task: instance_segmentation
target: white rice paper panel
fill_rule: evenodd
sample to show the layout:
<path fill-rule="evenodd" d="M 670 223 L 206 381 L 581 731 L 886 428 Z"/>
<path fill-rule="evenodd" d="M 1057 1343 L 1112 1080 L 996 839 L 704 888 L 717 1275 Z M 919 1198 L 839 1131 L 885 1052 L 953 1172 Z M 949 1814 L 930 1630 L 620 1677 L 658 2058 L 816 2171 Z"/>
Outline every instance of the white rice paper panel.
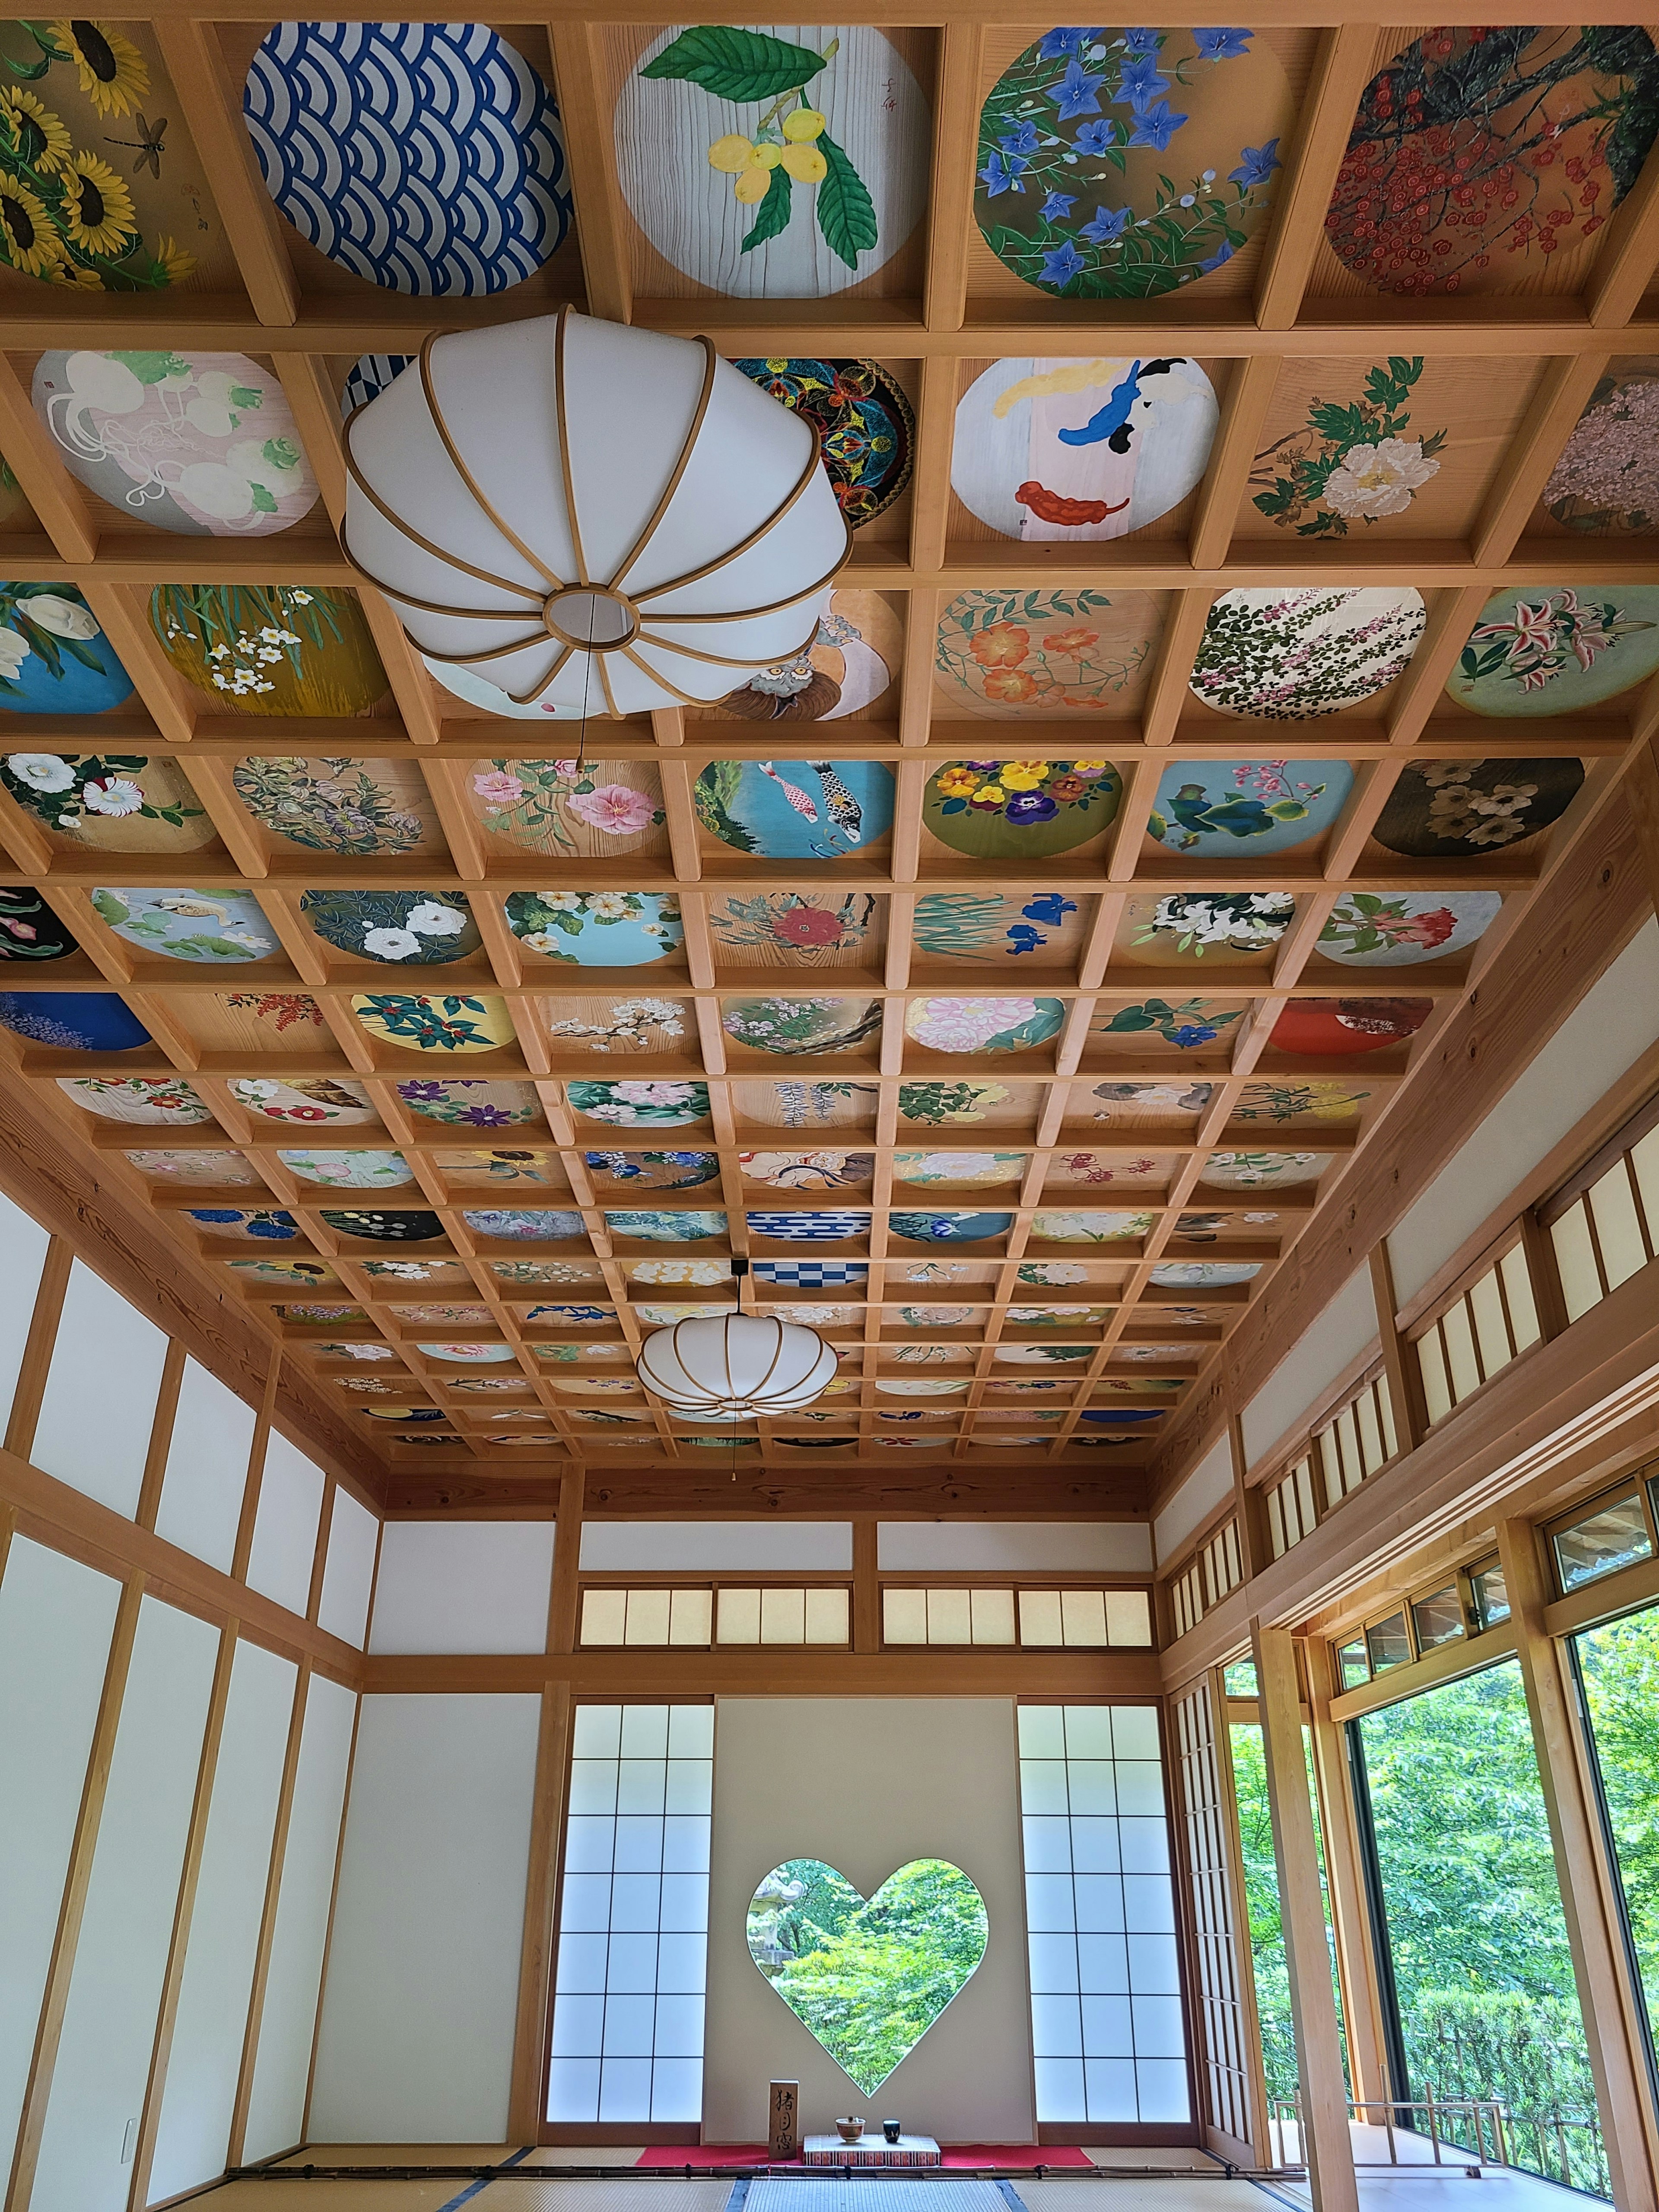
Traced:
<path fill-rule="evenodd" d="M 309 1681 L 245 2136 L 244 2160 L 252 2163 L 297 2145 L 302 2139 L 306 2091 L 314 2038 L 324 1954 L 356 1704 L 354 1693 L 315 1674 Z"/>
<path fill-rule="evenodd" d="M 1115 1574 L 1150 1571 L 1152 1563 L 1150 1525 L 1143 1522 L 953 1523 L 924 1521 L 878 1524 L 878 1565 L 884 1571 L 1099 1572 Z"/>
<path fill-rule="evenodd" d="M 10 1409 L 49 1242 L 48 1233 L 9 1200 L 0 1196 L 0 1434 Z"/>
<path fill-rule="evenodd" d="M 156 1534 L 222 1571 L 229 1572 L 232 1564 L 257 1416 L 254 1410 L 192 1358 L 185 1360 L 157 1516 Z"/>
<path fill-rule="evenodd" d="M 19 1535 L 12 1540 L 0 1589 L 0 2171 L 9 2171 L 103 1682 L 120 1589 L 115 1581 Z"/>
<path fill-rule="evenodd" d="M 1248 1464 L 1253 1468 L 1305 1413 L 1313 1402 L 1378 1339 L 1377 1315 L 1369 1268 L 1362 1267 L 1339 1290 L 1272 1374 L 1263 1389 L 1243 1409 L 1242 1424 Z"/>
<path fill-rule="evenodd" d="M 539 1653 L 544 1650 L 556 1525 L 549 1520 L 526 1522 L 391 1521 L 384 1527 L 369 1648 L 372 1653 L 510 1652 Z"/>
<path fill-rule="evenodd" d="M 1159 1565 L 1171 1558 L 1188 1537 L 1232 1491 L 1233 1477 L 1231 1446 L 1224 1432 L 1170 1499 L 1153 1524 L 1155 1552 Z"/>
<path fill-rule="evenodd" d="M 378 1517 L 341 1486 L 335 1492 L 319 1613 L 319 1626 L 361 1650 L 365 1638 L 380 1526 Z"/>
<path fill-rule="evenodd" d="M 243 1640 L 234 1655 L 148 2194 L 152 2203 L 221 2176 L 225 2167 L 297 1670 L 294 1663 Z"/>
<path fill-rule="evenodd" d="M 146 1597 L 137 1626 L 43 2132 L 30 2212 L 125 2212 L 133 2169 L 122 2162 L 123 2136 L 143 2104 L 219 1638 L 205 1622 Z"/>
<path fill-rule="evenodd" d="M 850 1522 L 585 1522 L 581 1534 L 580 1566 L 584 1571 L 764 1571 L 848 1572 L 853 1562 Z"/>
<path fill-rule="evenodd" d="M 283 1437 L 272 1429 L 267 1446 L 246 1579 L 249 1587 L 303 1618 L 307 1608 L 325 1478 L 321 1471 Z"/>
<path fill-rule="evenodd" d="M 129 1518 L 137 1510 L 167 1341 L 167 1335 L 78 1260 L 71 1269 L 31 1456 L 33 1464 Z"/>

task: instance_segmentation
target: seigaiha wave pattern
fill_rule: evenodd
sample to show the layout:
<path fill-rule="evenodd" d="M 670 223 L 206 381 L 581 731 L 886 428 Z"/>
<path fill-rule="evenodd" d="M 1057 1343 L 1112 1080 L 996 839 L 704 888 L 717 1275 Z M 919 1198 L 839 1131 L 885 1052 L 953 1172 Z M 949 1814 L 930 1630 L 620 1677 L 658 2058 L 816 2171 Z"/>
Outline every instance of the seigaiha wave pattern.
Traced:
<path fill-rule="evenodd" d="M 483 24 L 288 22 L 275 26 L 255 52 L 244 89 L 244 116 L 269 192 L 289 222 L 331 260 L 383 289 L 416 296 L 465 296 L 503 291 L 527 278 L 556 251 L 570 228 L 572 205 L 556 106 L 550 89 L 516 50 Z"/>

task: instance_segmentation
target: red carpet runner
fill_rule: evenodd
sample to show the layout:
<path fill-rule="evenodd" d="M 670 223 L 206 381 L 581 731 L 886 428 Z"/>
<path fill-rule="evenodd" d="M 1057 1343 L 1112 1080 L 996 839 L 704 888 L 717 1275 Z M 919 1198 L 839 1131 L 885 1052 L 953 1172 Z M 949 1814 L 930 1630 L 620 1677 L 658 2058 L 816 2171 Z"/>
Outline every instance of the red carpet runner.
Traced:
<path fill-rule="evenodd" d="M 1083 2151 L 1073 2146 L 969 2144 L 943 2146 L 943 2163 L 945 2169 L 987 2167 L 1032 2171 L 1039 2166 L 1085 2168 L 1092 2163 Z M 681 2169 L 765 2163 L 767 2154 L 765 2143 L 736 2145 L 660 2145 L 647 2148 L 635 2163 L 641 2167 Z M 887 2178 L 902 2178 L 896 2171 Z"/>

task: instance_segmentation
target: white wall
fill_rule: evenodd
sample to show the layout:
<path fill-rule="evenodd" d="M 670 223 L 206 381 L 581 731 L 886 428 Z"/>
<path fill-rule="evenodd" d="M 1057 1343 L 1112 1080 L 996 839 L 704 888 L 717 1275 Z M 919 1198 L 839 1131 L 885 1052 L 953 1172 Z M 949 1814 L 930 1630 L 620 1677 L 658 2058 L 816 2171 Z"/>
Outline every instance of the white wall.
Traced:
<path fill-rule="evenodd" d="M 1248 1465 L 1254 1467 L 1301 1418 L 1327 1389 L 1378 1340 L 1378 1322 L 1369 1267 L 1362 1267 L 1338 1291 L 1243 1412 L 1242 1423 Z"/>
<path fill-rule="evenodd" d="M 9 2170 L 103 1683 L 119 1589 L 116 1582 L 17 1535 L 11 1541 L 0 1593 L 0 2173 Z"/>
<path fill-rule="evenodd" d="M 1396 1295 L 1403 1305 L 1595 1105 L 1659 1035 L 1659 918 L 1648 922 L 1566 1019 L 1479 1127 L 1403 1218 L 1388 1239 Z"/>
<path fill-rule="evenodd" d="M 334 1493 L 325 1570 L 319 1600 L 319 1626 L 361 1650 L 365 1638 L 380 1527 L 380 1519 L 340 1485 Z"/>
<path fill-rule="evenodd" d="M 1147 1572 L 1153 1566 L 1150 1524 L 1133 1522 L 920 1522 L 879 1523 L 878 1530 L 878 1564 L 880 1570 L 896 1571 L 1100 1572 L 1114 1574 Z"/>
<path fill-rule="evenodd" d="M 540 1705 L 535 1695 L 379 1696 L 362 1699 L 308 2131 L 313 2141 L 497 2142 L 506 2136 Z"/>
<path fill-rule="evenodd" d="M 293 1662 L 243 1640 L 234 1655 L 171 2045 L 149 2191 L 151 2203 L 220 2176 L 225 2166 L 297 1672 Z"/>
<path fill-rule="evenodd" d="M 769 2081 L 799 2078 L 804 2130 L 829 2133 L 835 2115 L 860 2110 L 908 2116 L 944 2142 L 1027 2142 L 1034 2136 L 1030 2015 L 1013 1701 L 1012 1699 L 722 1698 L 717 1705 L 703 2136 L 717 2143 L 765 2141 Z M 977 1883 L 987 1905 L 989 1938 L 981 1966 L 872 2100 L 866 2100 L 757 1971 L 747 1948 L 746 1911 L 759 1880 L 784 1858 L 817 1856 L 835 1866 L 867 1898 L 898 1868 L 918 1857 L 941 1857 L 958 1866 Z"/>
<path fill-rule="evenodd" d="M 1185 1480 L 1153 1522 L 1153 1537 L 1157 1559 L 1160 1565 L 1173 1557 L 1188 1537 L 1234 1491 L 1231 1446 L 1225 1432 Z"/>
<path fill-rule="evenodd" d="M 156 1521 L 156 1534 L 225 1573 L 232 1565 L 256 1419 L 255 1411 L 193 1359 L 185 1359 Z"/>
<path fill-rule="evenodd" d="M 132 2170 L 121 2160 L 125 2131 L 143 2109 L 219 1637 L 208 1624 L 147 1597 L 137 1626 L 45 2121 L 30 2212 L 124 2212 Z"/>
<path fill-rule="evenodd" d="M 131 1516 L 137 1504 L 167 1341 L 167 1335 L 78 1260 L 72 1265 L 31 1456 L 33 1464 L 121 1514 Z"/>
<path fill-rule="evenodd" d="M 295 2146 L 302 2140 L 306 2091 L 313 2051 L 330 1905 L 333 1888 L 356 1701 L 354 1693 L 314 1674 L 309 1682 L 246 2129 L 243 2159 L 251 2163 Z"/>
<path fill-rule="evenodd" d="M 493 1521 L 390 1521 L 384 1525 L 368 1649 L 372 1653 L 538 1653 L 544 1651 L 556 1525 L 550 1521 L 520 1522 Z"/>
<path fill-rule="evenodd" d="M 789 1571 L 847 1572 L 852 1565 L 852 1535 L 850 1523 L 787 1521 L 584 1522 L 580 1563 L 583 1571 Z"/>

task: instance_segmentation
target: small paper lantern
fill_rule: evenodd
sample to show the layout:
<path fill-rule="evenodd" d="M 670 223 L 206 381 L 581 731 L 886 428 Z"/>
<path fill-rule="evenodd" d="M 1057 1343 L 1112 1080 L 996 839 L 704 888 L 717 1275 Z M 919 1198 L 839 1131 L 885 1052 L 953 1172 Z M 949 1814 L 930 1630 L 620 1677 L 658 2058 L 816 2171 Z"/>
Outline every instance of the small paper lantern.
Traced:
<path fill-rule="evenodd" d="M 742 1315 L 685 1321 L 654 1333 L 645 1341 L 636 1369 L 645 1388 L 675 1411 L 720 1419 L 793 1411 L 818 1398 L 836 1373 L 836 1355 L 814 1330 L 798 1325 Z"/>
<path fill-rule="evenodd" d="M 717 356 L 713 344 L 603 322 L 564 310 L 556 316 L 427 339 L 416 364 L 349 419 L 344 435 L 349 481 L 344 534 L 351 561 L 395 603 L 408 634 L 435 671 L 465 670 L 505 691 L 513 703 L 566 715 L 624 714 L 719 700 L 763 669 L 798 658 L 811 643 L 850 539 L 810 426 Z"/>

